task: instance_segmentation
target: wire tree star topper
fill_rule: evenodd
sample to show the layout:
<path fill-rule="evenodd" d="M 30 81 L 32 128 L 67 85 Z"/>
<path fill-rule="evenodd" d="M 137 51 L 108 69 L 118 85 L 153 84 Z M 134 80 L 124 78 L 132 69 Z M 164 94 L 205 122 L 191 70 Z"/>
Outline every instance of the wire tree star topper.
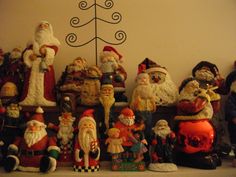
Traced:
<path fill-rule="evenodd" d="M 97 3 L 97 0 L 94 0 L 94 2 L 92 5 L 88 5 L 87 1 L 80 1 L 79 4 L 79 8 L 82 10 L 86 10 L 93 9 L 94 11 L 94 17 L 85 23 L 81 24 L 80 18 L 76 17 L 72 17 L 70 20 L 70 25 L 75 28 L 80 28 L 85 26 L 91 23 L 94 23 L 95 32 L 94 37 L 85 42 L 81 44 L 78 41 L 77 35 L 74 33 L 68 33 L 65 39 L 66 43 L 71 47 L 81 47 L 86 45 L 92 42 L 95 42 L 95 50 L 96 64 L 97 66 L 98 56 L 98 40 L 102 41 L 105 43 L 112 45 L 119 45 L 125 42 L 127 38 L 126 34 L 123 30 L 119 30 L 115 32 L 114 36 L 116 40 L 116 42 L 110 42 L 100 37 L 97 30 L 98 28 L 98 21 L 101 21 L 105 23 L 112 24 L 112 25 L 117 24 L 121 22 L 122 18 L 121 14 L 118 12 L 113 12 L 111 16 L 112 21 L 109 21 L 98 17 L 97 13 L 97 9 L 100 8 L 107 10 L 111 9 L 112 8 L 114 4 L 113 0 L 105 0 L 103 5 Z"/>

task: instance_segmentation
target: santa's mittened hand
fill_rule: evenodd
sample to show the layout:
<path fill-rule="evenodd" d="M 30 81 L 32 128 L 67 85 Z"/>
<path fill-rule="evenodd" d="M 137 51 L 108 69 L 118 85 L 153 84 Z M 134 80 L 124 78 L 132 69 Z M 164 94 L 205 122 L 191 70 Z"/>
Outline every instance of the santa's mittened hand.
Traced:
<path fill-rule="evenodd" d="M 97 158 L 98 154 L 98 150 L 94 151 L 90 151 L 89 156 L 94 159 Z"/>
<path fill-rule="evenodd" d="M 79 152 L 79 158 L 81 159 L 84 155 L 84 151 L 81 149 Z"/>

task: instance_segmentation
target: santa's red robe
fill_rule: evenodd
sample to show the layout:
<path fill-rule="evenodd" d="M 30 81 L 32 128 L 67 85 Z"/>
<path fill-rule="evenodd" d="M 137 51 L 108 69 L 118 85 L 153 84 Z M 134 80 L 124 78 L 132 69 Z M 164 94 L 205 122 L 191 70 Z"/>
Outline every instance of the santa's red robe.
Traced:
<path fill-rule="evenodd" d="M 23 91 L 21 96 L 21 100 L 20 104 L 23 105 L 31 105 L 54 106 L 56 105 L 55 98 L 55 94 L 54 90 L 55 84 L 55 77 L 53 65 L 54 58 L 57 52 L 58 48 L 57 46 L 51 45 L 46 45 L 46 55 L 44 58 L 48 66 L 48 71 L 43 73 L 39 71 L 40 66 L 40 62 L 41 62 L 43 57 L 41 55 L 38 50 L 37 48 L 36 50 L 32 44 L 28 49 L 26 49 L 23 55 L 24 62 L 28 68 L 25 74 Z M 37 54 L 37 59 L 33 61 L 29 58 L 31 54 Z"/>
<path fill-rule="evenodd" d="M 78 140 L 78 138 L 76 138 L 74 149 L 75 155 L 74 167 L 77 168 L 82 168 L 87 170 L 88 169 L 98 169 L 99 167 L 100 148 L 98 148 L 98 154 L 96 158 L 92 158 L 89 154 L 84 154 L 82 158 L 78 158 L 77 156 L 78 156 L 80 151 L 82 150 L 80 144 Z M 85 157 L 88 155 L 88 158 Z M 79 159 L 78 161 L 75 159 Z"/>

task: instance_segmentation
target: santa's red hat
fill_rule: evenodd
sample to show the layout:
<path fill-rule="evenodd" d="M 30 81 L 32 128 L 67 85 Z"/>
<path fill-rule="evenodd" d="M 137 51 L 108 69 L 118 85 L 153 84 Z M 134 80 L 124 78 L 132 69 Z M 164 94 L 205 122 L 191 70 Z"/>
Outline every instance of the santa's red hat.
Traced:
<path fill-rule="evenodd" d="M 28 123 L 34 121 L 32 122 L 37 122 L 39 124 L 44 124 L 45 126 L 45 123 L 43 115 L 44 112 L 42 108 L 41 107 L 37 107 L 35 111 L 35 113 L 30 119 L 28 122 Z"/>
<path fill-rule="evenodd" d="M 123 108 L 119 117 L 122 117 L 131 119 L 135 119 L 135 116 L 133 110 L 127 107 L 125 108 Z"/>
<path fill-rule="evenodd" d="M 105 46 L 103 49 L 103 53 L 102 51 L 101 56 L 103 56 L 108 55 L 108 54 L 113 56 L 117 61 L 121 61 L 122 56 L 116 49 L 111 46 Z"/>
<path fill-rule="evenodd" d="M 147 73 L 156 72 L 160 72 L 166 74 L 168 73 L 166 68 L 159 65 L 153 61 L 148 58 L 145 58 L 138 66 L 138 73 L 144 72 L 145 71 Z"/>
<path fill-rule="evenodd" d="M 94 118 L 94 114 L 92 113 L 94 113 L 94 109 L 88 109 L 84 111 L 79 120 L 78 128 L 79 126 L 80 128 L 80 126 L 84 121 L 88 121 L 88 120 L 92 122 L 93 122 L 94 125 L 96 125 L 96 122 Z"/>

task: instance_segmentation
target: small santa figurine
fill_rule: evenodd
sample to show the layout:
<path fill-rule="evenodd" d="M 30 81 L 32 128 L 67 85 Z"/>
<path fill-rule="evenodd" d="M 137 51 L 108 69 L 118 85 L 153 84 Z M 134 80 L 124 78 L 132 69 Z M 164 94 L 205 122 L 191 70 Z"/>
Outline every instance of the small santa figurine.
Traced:
<path fill-rule="evenodd" d="M 21 96 L 21 100 L 20 105 L 29 106 L 38 106 L 36 105 L 45 106 L 56 106 L 55 94 L 54 90 L 55 84 L 55 78 L 53 64 L 55 56 L 58 50 L 60 43 L 57 38 L 54 37 L 53 32 L 52 26 L 49 22 L 45 21 L 41 21 L 37 26 L 35 32 L 34 40 L 27 48 L 23 54 L 23 61 L 27 68 L 27 70 L 25 74 L 25 78 L 24 83 L 23 92 Z"/>
<path fill-rule="evenodd" d="M 232 163 L 233 167 L 236 167 L 236 111 L 235 113 L 236 109 L 236 70 L 233 70 L 226 78 L 226 86 L 230 93 L 228 96 L 228 97 L 225 104 L 225 118 L 228 123 L 228 131 L 230 136 L 231 145 L 235 155 Z"/>
<path fill-rule="evenodd" d="M 60 154 L 58 161 L 58 165 L 65 166 L 70 166 L 73 162 L 73 148 L 74 132 L 75 130 L 74 125 L 73 125 L 76 118 L 72 116 L 72 112 L 68 112 L 64 111 L 66 112 L 62 112 L 61 116 L 59 116 L 59 125 L 54 125 L 56 124 L 49 123 L 48 128 L 50 128 L 56 131 L 57 133 L 57 144 L 60 148 L 61 149 Z"/>
<path fill-rule="evenodd" d="M 161 106 L 166 107 L 175 106 L 177 102 L 178 96 L 178 89 L 176 85 L 173 81 L 167 69 L 166 68 L 159 65 L 150 59 L 149 58 L 145 58 L 139 65 L 139 71 L 144 71 L 149 74 L 151 86 L 152 87 L 155 101 L 157 107 Z"/>
<path fill-rule="evenodd" d="M 151 156 L 151 163 L 150 163 L 148 168 L 153 171 L 164 171 L 162 172 L 169 171 L 175 171 L 177 170 L 177 166 L 173 163 L 174 161 L 173 157 L 174 159 L 173 151 L 176 138 L 175 133 L 171 131 L 167 121 L 163 119 L 157 121 L 155 125 L 152 129 L 154 132 L 154 136 L 152 137 L 151 148 L 152 149 Z"/>
<path fill-rule="evenodd" d="M 46 126 L 44 122 L 43 111 L 42 107 L 38 107 L 35 114 L 31 117 L 26 126 L 27 126 L 23 137 L 17 137 L 13 143 L 9 147 L 9 154 L 6 159 L 4 164 L 4 168 L 6 172 L 10 172 L 14 170 L 26 171 L 33 172 L 52 172 L 56 170 L 57 162 L 57 158 L 61 149 L 56 145 L 56 137 L 48 137 L 46 130 Z"/>
<path fill-rule="evenodd" d="M 79 132 L 75 140 L 74 153 L 74 170 L 80 172 L 94 172 L 99 170 L 100 147 L 99 146 L 97 135 L 96 122 L 93 114 L 94 110 L 92 109 L 87 109 L 89 110 L 85 110 L 81 116 L 81 117 L 78 124 L 78 128 Z"/>
<path fill-rule="evenodd" d="M 120 130 L 120 137 L 124 137 L 124 141 L 123 141 L 122 145 L 124 149 L 124 151 L 122 155 L 122 159 L 125 161 L 132 161 L 133 159 L 133 153 L 131 152 L 131 148 L 134 144 L 134 143 L 130 137 L 133 137 L 133 131 L 134 131 L 136 127 L 135 120 L 135 116 L 133 110 L 127 107 L 128 108 L 123 108 L 118 118 L 119 120 L 114 124 L 114 128 L 116 128 Z"/>
<path fill-rule="evenodd" d="M 123 67 L 119 64 L 122 62 L 122 55 L 114 48 L 110 46 L 105 46 L 103 49 L 103 50 L 100 55 L 100 59 L 101 63 L 100 68 L 102 72 L 102 83 L 106 83 L 112 80 L 112 84 L 114 88 L 115 92 L 116 107 L 117 106 L 126 106 L 127 104 L 127 97 L 124 95 L 125 91 L 125 81 L 127 77 L 127 74 Z"/>
<path fill-rule="evenodd" d="M 210 97 L 207 93 L 207 90 L 200 88 L 199 82 L 194 78 L 186 78 L 181 84 L 179 89 L 180 95 L 177 107 L 179 115 L 175 116 L 176 126 L 175 128 L 177 140 L 176 145 L 176 161 L 178 165 L 188 166 L 197 168 L 208 169 L 216 169 L 216 167 L 221 165 L 221 160 L 218 156 L 214 151 L 214 146 L 216 135 L 214 128 L 211 121 L 213 114 L 213 110 L 212 106 L 210 102 Z"/>
<path fill-rule="evenodd" d="M 145 132 L 145 136 L 149 138 L 150 136 L 150 130 L 152 127 L 152 112 L 155 112 L 156 110 L 156 106 L 153 94 L 153 91 L 151 87 L 148 74 L 144 72 L 140 73 L 139 73 L 136 79 L 137 85 L 133 91 L 130 106 L 131 109 L 134 110 L 136 115 L 140 114 L 143 118 L 146 126 Z"/>
<path fill-rule="evenodd" d="M 100 93 L 99 100 L 103 108 L 102 112 L 103 118 L 102 120 L 101 118 L 101 126 L 100 124 L 101 133 L 103 133 L 104 134 L 107 130 L 113 126 L 114 122 L 114 114 L 113 116 L 115 100 L 114 95 L 114 89 L 112 84 L 106 83 L 108 84 L 103 84 L 101 87 Z"/>

